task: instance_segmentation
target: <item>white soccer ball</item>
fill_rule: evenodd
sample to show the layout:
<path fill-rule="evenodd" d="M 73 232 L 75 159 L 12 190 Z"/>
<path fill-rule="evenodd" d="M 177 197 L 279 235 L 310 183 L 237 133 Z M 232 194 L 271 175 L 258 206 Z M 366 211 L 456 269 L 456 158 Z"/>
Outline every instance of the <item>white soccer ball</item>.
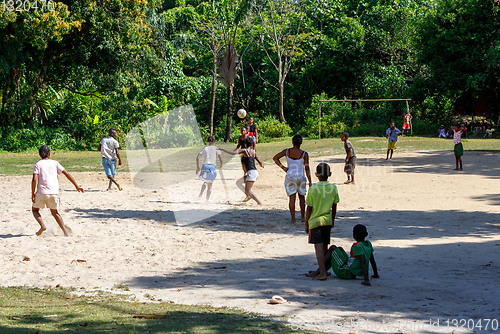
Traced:
<path fill-rule="evenodd" d="M 246 111 L 243 109 L 239 109 L 237 112 L 238 117 L 242 119 L 246 117 Z"/>

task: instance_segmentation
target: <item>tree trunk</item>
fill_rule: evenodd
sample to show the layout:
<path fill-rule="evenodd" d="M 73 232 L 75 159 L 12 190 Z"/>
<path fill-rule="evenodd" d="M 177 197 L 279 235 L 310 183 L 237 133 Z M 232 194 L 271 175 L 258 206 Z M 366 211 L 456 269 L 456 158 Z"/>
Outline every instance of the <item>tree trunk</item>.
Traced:
<path fill-rule="evenodd" d="M 279 93 L 279 118 L 280 122 L 286 122 L 284 114 L 284 85 L 283 70 L 283 66 L 281 58 L 279 61 L 278 77 Z"/>
<path fill-rule="evenodd" d="M 213 135 L 213 130 L 214 114 L 216 98 L 216 94 L 217 84 L 216 80 L 217 72 L 217 60 L 215 55 L 214 53 L 213 59 L 213 63 L 212 82 L 211 103 L 210 112 L 210 116 L 209 125 L 210 135 Z"/>
<path fill-rule="evenodd" d="M 232 110 L 233 106 L 233 100 L 232 102 L 233 94 L 233 85 L 230 85 L 227 89 L 227 118 L 226 129 L 225 142 L 230 141 L 232 136 L 231 130 L 233 112 Z"/>

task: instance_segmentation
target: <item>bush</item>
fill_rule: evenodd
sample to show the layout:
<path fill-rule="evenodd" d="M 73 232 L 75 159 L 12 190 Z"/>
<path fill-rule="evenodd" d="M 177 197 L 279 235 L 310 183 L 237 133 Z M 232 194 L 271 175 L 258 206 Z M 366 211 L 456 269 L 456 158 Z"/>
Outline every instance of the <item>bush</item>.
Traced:
<path fill-rule="evenodd" d="M 84 150 L 86 147 L 85 142 L 77 141 L 69 134 L 63 132 L 63 129 L 58 129 L 48 128 L 37 125 L 34 128 L 14 129 L 13 127 L 9 127 L 0 132 L 0 150 L 15 152 L 30 150 L 37 150 L 40 146 L 45 144 L 54 149 L 77 150 Z"/>
<path fill-rule="evenodd" d="M 257 127 L 259 142 L 268 142 L 272 140 L 270 139 L 277 138 L 282 138 L 290 136 L 292 133 L 292 129 L 287 123 L 281 122 L 277 119 L 271 116 L 267 116 L 263 119 L 255 119 L 255 123 Z M 239 134 L 239 128 L 238 131 Z"/>

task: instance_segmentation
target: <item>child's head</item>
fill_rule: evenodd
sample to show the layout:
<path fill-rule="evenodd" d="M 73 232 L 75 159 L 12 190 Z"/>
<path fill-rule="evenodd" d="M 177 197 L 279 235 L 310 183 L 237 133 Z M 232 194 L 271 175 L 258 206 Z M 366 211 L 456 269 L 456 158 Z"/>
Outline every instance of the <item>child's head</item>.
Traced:
<path fill-rule="evenodd" d="M 249 132 L 250 128 L 250 126 L 251 125 L 247 124 L 245 126 L 246 131 Z"/>
<path fill-rule="evenodd" d="M 316 178 L 317 176 L 320 181 L 327 181 L 328 179 L 331 175 L 330 167 L 328 164 L 324 163 L 319 163 L 316 169 Z"/>
<path fill-rule="evenodd" d="M 354 226 L 353 231 L 353 237 L 357 242 L 361 242 L 364 241 L 368 234 L 365 226 L 361 224 L 358 224 Z"/>
<path fill-rule="evenodd" d="M 390 127 L 391 129 L 395 127 L 395 122 L 391 122 L 390 125 Z"/>
<path fill-rule="evenodd" d="M 240 130 L 242 136 L 245 136 L 247 134 L 247 130 L 246 126 L 243 126 Z"/>
<path fill-rule="evenodd" d="M 253 125 L 254 119 L 251 115 L 249 118 L 249 122 L 250 126 L 252 123 Z"/>
<path fill-rule="evenodd" d="M 209 137 L 208 135 L 207 141 L 209 145 L 213 145 L 215 143 L 215 139 L 214 136 L 210 135 Z"/>
<path fill-rule="evenodd" d="M 42 159 L 45 159 L 50 157 L 50 149 L 48 145 L 41 145 L 39 149 L 39 154 Z"/>
<path fill-rule="evenodd" d="M 254 142 L 252 137 L 247 137 L 245 141 L 245 146 L 246 148 L 250 148 L 253 147 L 253 142 Z"/>
<path fill-rule="evenodd" d="M 343 132 L 341 136 L 341 141 L 345 142 L 349 137 L 349 133 L 347 132 Z"/>
<path fill-rule="evenodd" d="M 301 145 L 303 140 L 301 135 L 297 134 L 293 136 L 292 141 L 293 146 L 300 148 Z"/>
<path fill-rule="evenodd" d="M 108 133 L 110 134 L 108 135 L 114 138 L 118 137 L 117 136 L 117 130 L 113 128 L 110 128 Z"/>

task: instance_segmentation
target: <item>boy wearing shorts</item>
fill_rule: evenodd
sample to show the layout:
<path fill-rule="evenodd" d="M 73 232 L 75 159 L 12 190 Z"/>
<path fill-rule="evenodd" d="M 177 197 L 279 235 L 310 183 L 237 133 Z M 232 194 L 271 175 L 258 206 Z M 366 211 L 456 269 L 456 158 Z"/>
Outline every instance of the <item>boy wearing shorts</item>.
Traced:
<path fill-rule="evenodd" d="M 220 163 L 220 168 L 222 168 L 223 162 L 222 163 L 221 153 L 214 144 L 216 139 L 212 136 L 209 136 L 207 142 L 208 140 L 208 146 L 204 147 L 199 153 L 196 158 L 197 169 L 196 170 L 196 174 L 200 173 L 198 178 L 204 182 L 202 186 L 198 197 L 201 198 L 205 189 L 207 189 L 206 200 L 209 200 L 211 193 L 212 185 L 217 175 L 216 170 L 216 158 L 219 157 Z M 199 158 L 203 155 L 204 157 L 204 162 L 200 170 L 199 165 Z"/>
<path fill-rule="evenodd" d="M 354 150 L 354 149 L 351 143 L 348 139 L 349 137 L 349 133 L 345 132 L 341 135 L 341 141 L 344 142 L 344 148 L 346 152 L 346 157 L 345 162 L 344 171 L 347 175 L 347 181 L 343 182 L 346 184 L 355 184 L 354 177 L 354 170 L 356 166 L 356 156 Z"/>
<path fill-rule="evenodd" d="M 46 145 L 42 145 L 39 149 L 39 155 L 43 159 L 34 164 L 32 183 L 32 212 L 35 219 L 40 225 L 40 229 L 36 233 L 37 237 L 47 229 L 40 214 L 39 210 L 46 207 L 50 209 L 51 213 L 62 230 L 65 236 L 69 236 L 62 218 L 58 211 L 60 201 L 59 196 L 59 188 L 58 175 L 62 173 L 67 177 L 69 181 L 73 184 L 78 192 L 84 192 L 83 188 L 78 185 L 73 177 L 55 160 L 50 160 L 50 148 Z"/>
<path fill-rule="evenodd" d="M 396 149 L 396 143 L 398 139 L 398 136 L 402 134 L 400 130 L 395 127 L 395 123 L 391 122 L 389 127 L 386 132 L 386 137 L 388 140 L 388 145 L 386 161 L 388 159 L 392 160 L 393 151 Z M 390 156 L 389 158 L 389 154 L 390 152 Z"/>
<path fill-rule="evenodd" d="M 374 273 L 371 277 L 374 278 L 379 278 L 377 267 L 373 254 L 373 248 L 371 242 L 365 239 L 368 234 L 365 225 L 359 224 L 353 227 L 353 237 L 356 241 L 351 247 L 350 256 L 346 253 L 342 247 L 331 246 L 325 257 L 325 265 L 327 269 L 331 268 L 338 277 L 342 279 L 352 279 L 356 277 L 364 277 L 364 281 L 360 283 L 363 285 L 370 286 L 369 277 L 369 271 L 368 262 L 370 262 Z"/>
<path fill-rule="evenodd" d="M 319 268 L 316 272 L 312 272 L 306 275 L 316 280 L 327 280 L 327 274 L 325 264 L 325 255 L 327 252 L 330 241 L 330 232 L 333 227 L 339 198 L 337 187 L 329 183 L 328 179 L 331 175 L 330 166 L 325 163 L 320 163 L 316 169 L 316 176 L 320 182 L 313 185 L 309 188 L 306 199 L 306 203 L 307 207 L 306 211 L 305 232 L 309 234 L 309 243 L 314 244 L 317 261 Z"/>
<path fill-rule="evenodd" d="M 301 135 L 297 134 L 293 136 L 292 140 L 293 148 L 284 149 L 273 157 L 273 161 L 286 173 L 284 185 L 286 193 L 289 198 L 289 209 L 291 216 L 292 223 L 296 223 L 295 212 L 295 205 L 297 193 L 298 193 L 299 203 L 301 215 L 301 221 L 305 223 L 305 196 L 307 192 L 306 185 L 308 180 L 310 188 L 312 184 L 308 153 L 300 148 L 303 140 Z M 280 160 L 282 157 L 286 157 L 287 165 L 283 165 Z"/>
<path fill-rule="evenodd" d="M 102 139 L 97 149 L 101 152 L 102 160 L 102 164 L 104 168 L 106 175 L 109 179 L 109 183 L 107 191 L 111 190 L 112 183 L 115 183 L 120 191 L 123 189 L 121 187 L 114 178 L 116 171 L 116 156 L 118 159 L 118 164 L 121 165 L 122 164 L 120 156 L 118 151 L 119 147 L 119 143 L 116 139 L 117 135 L 117 131 L 112 128 L 109 131 L 109 136 Z"/>
<path fill-rule="evenodd" d="M 461 140 L 462 135 L 467 129 L 466 127 L 462 126 L 460 127 L 456 126 L 452 126 L 451 128 L 454 132 L 453 136 L 454 148 L 454 153 L 456 160 L 456 168 L 452 170 L 463 170 L 462 166 L 463 146 Z"/>

